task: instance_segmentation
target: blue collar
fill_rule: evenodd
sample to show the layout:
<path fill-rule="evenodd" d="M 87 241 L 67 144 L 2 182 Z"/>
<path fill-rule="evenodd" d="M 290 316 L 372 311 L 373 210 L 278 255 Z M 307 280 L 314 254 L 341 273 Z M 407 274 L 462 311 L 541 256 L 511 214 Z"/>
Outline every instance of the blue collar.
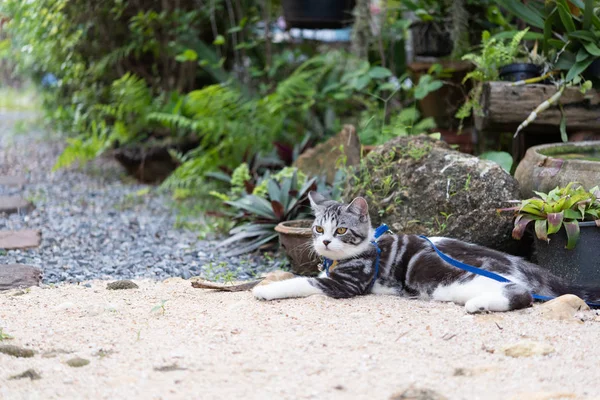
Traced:
<path fill-rule="evenodd" d="M 377 240 L 385 233 L 390 230 L 386 224 L 382 224 L 375 230 L 374 235 L 374 240 L 371 241 L 371 243 L 376 249 L 377 253 L 375 263 L 375 272 L 372 280 L 367 289 L 367 292 L 372 288 L 378 277 L 379 273 L 379 266 L 381 250 L 378 245 Z M 330 268 L 338 262 L 324 257 L 323 262 L 323 267 L 326 273 L 326 277 L 330 277 Z"/>

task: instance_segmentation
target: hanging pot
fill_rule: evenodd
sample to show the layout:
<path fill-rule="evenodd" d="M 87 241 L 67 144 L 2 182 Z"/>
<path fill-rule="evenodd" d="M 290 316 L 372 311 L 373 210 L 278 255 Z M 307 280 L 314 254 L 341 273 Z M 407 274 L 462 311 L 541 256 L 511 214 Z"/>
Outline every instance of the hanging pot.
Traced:
<path fill-rule="evenodd" d="M 288 27 L 311 29 L 338 29 L 352 24 L 353 20 L 352 12 L 355 5 L 355 0 L 282 0 L 283 11 L 285 20 Z"/>

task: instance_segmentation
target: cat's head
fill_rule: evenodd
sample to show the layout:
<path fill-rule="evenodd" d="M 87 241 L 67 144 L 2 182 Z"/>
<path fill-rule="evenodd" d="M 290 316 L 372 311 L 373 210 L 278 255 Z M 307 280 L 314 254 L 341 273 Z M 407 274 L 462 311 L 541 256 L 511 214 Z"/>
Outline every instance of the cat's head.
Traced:
<path fill-rule="evenodd" d="M 309 198 L 315 217 L 312 229 L 314 250 L 320 255 L 333 260 L 339 260 L 354 257 L 366 250 L 373 237 L 373 232 L 368 211 L 368 204 L 364 198 L 358 197 L 348 204 L 341 203 L 325 199 L 322 195 L 313 191 L 309 193 Z"/>

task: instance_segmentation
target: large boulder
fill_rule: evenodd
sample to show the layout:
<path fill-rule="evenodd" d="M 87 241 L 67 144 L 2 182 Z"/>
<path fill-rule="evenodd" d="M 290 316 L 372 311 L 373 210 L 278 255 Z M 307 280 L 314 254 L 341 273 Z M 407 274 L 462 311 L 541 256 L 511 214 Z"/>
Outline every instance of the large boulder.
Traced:
<path fill-rule="evenodd" d="M 396 138 L 375 149 L 364 158 L 350 180 L 344 195 L 346 201 L 358 195 L 365 197 L 369 201 L 371 217 L 375 225 L 384 222 L 394 231 L 400 233 L 452 237 L 514 254 L 518 252 L 518 242 L 511 238 L 513 219 L 509 213 L 497 213 L 496 209 L 508 206 L 507 200 L 519 199 L 519 183 L 496 163 L 452 150 L 447 144 L 425 135 Z"/>

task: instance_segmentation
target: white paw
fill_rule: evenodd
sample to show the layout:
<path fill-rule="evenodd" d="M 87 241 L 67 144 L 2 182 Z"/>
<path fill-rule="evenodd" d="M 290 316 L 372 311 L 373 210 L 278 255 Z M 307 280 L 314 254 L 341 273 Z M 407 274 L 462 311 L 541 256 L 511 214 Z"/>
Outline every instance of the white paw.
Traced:
<path fill-rule="evenodd" d="M 470 300 L 465 303 L 465 310 L 469 313 L 481 313 L 489 311 L 489 301 L 487 298 L 479 296 L 474 298 Z"/>
<path fill-rule="evenodd" d="M 273 292 L 273 290 L 269 290 L 269 285 L 261 285 L 259 286 L 255 286 L 252 291 L 252 293 L 254 297 L 260 300 L 270 300 L 274 299 Z"/>

